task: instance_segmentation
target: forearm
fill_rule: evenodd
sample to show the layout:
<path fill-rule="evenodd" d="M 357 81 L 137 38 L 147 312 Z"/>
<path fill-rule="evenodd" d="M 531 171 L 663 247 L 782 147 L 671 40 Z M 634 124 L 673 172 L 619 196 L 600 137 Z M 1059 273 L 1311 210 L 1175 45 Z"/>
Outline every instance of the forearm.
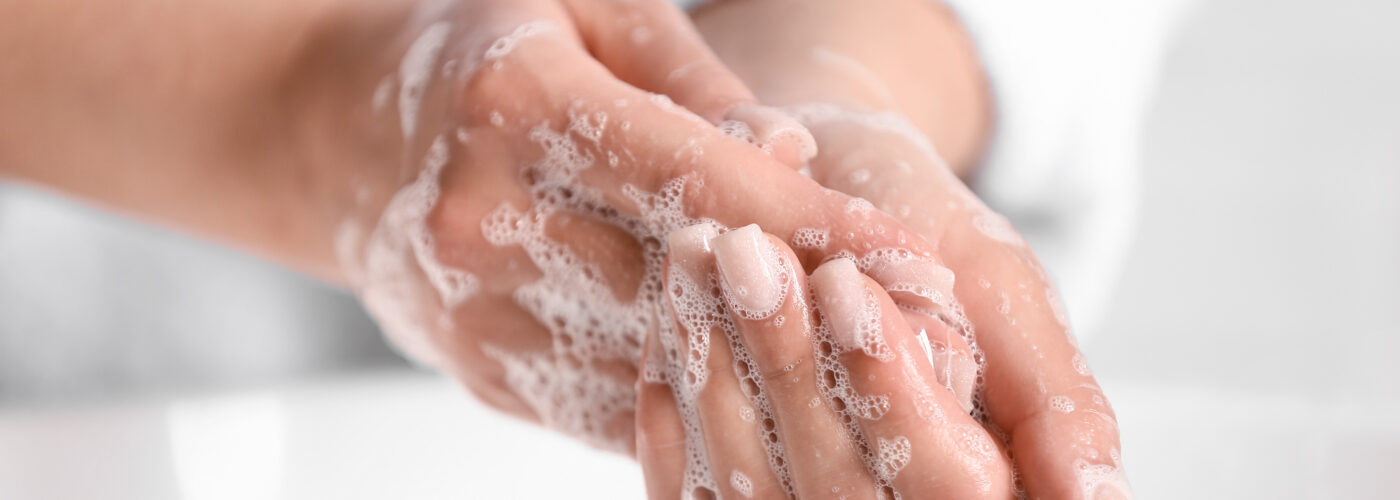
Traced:
<path fill-rule="evenodd" d="M 330 75 L 325 60 L 327 34 L 340 28 L 326 24 L 346 17 L 341 11 L 373 2 L 326 0 L 299 1 L 137 0 L 122 2 L 7 2 L 0 6 L 0 18 L 9 19 L 0 36 L 0 175 L 62 192 L 102 206 L 250 250 L 327 279 L 335 279 L 331 247 L 333 224 L 324 207 L 337 202 L 325 183 L 327 173 L 307 146 L 311 128 L 323 122 L 324 97 L 316 95 Z"/>
<path fill-rule="evenodd" d="M 775 106 L 812 102 L 830 102 L 865 111 L 897 111 L 908 117 L 934 144 L 959 175 L 964 177 L 978 161 L 988 139 L 992 120 L 992 104 L 984 73 L 973 45 L 953 13 L 940 3 L 923 0 L 880 0 L 862 3 L 838 0 L 794 1 L 790 0 L 720 1 L 708 3 L 694 14 L 698 27 L 723 60 L 749 84 L 761 101 Z"/>

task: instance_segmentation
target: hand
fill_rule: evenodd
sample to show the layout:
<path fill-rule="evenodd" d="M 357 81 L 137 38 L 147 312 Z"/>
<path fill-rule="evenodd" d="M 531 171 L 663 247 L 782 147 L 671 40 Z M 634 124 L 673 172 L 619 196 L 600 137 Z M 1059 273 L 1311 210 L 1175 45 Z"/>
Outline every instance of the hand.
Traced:
<path fill-rule="evenodd" d="M 666 314 L 661 294 L 665 234 L 703 219 L 734 226 L 756 222 L 788 236 L 807 226 L 834 230 L 827 248 L 811 255 L 899 246 L 918 252 L 928 250 L 885 215 L 848 218 L 849 197 L 820 187 L 791 168 L 812 155 L 810 136 L 789 117 L 751 104 L 753 98 L 700 43 L 682 14 L 663 1 L 485 0 L 442 4 L 441 10 L 415 13 L 395 73 L 366 79 L 379 82 L 379 111 L 368 110 L 372 140 L 346 150 L 346 158 L 378 158 L 356 173 L 338 244 L 351 283 L 394 342 L 411 356 L 457 378 L 490 404 L 604 447 L 629 452 L 633 445 L 635 382 L 642 341 Z M 637 88 L 663 92 L 673 100 Z"/>
<path fill-rule="evenodd" d="M 811 177 L 827 187 L 869 200 L 879 209 L 896 217 L 936 246 L 935 259 L 956 277 L 953 292 L 975 330 L 970 347 L 985 356 L 979 405 L 986 424 L 1005 436 L 1026 491 L 1033 498 L 1123 498 L 1131 496 L 1122 472 L 1116 417 L 1077 347 L 1051 281 L 1015 228 L 976 199 L 935 151 L 928 137 L 949 141 L 956 157 L 976 157 L 954 130 L 977 130 L 982 118 L 966 112 L 986 106 L 966 105 L 980 94 L 964 88 L 982 79 L 979 65 L 965 61 L 970 48 L 949 13 L 923 2 L 890 1 L 853 8 L 842 2 L 806 2 L 799 8 L 775 2 L 716 2 L 702 12 L 697 22 L 706 35 L 714 34 L 718 52 L 768 104 L 785 105 L 817 138 L 820 154 L 810 162 Z M 767 51 L 733 50 L 750 44 L 772 47 Z"/>
<path fill-rule="evenodd" d="M 822 264 L 808 281 L 795 254 L 779 239 L 749 226 L 720 235 L 714 227 L 702 224 L 671 233 L 667 293 L 677 325 L 659 330 L 649 341 L 638 402 L 639 450 L 651 498 L 705 498 L 707 493 L 726 498 L 1009 498 L 1013 492 L 1011 466 L 996 437 L 969 415 L 956 390 L 947 390 L 951 340 L 960 338 L 936 317 L 939 306 L 924 310 L 897 307 L 881 283 L 860 273 L 854 260 L 839 257 Z M 927 271 L 926 261 L 906 255 L 874 266 L 890 277 L 910 270 Z"/>

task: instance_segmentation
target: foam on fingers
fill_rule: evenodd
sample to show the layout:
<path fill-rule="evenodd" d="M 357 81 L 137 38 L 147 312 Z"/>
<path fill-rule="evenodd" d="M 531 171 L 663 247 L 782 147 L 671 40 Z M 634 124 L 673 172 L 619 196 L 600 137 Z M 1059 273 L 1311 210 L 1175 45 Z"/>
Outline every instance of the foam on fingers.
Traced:
<path fill-rule="evenodd" d="M 823 263 L 811 277 L 812 284 L 817 294 L 819 305 L 838 345 L 844 351 L 859 350 L 881 361 L 891 361 L 894 355 L 884 338 L 880 307 L 873 294 L 865 287 L 865 278 L 850 259 L 839 258 Z"/>
<path fill-rule="evenodd" d="M 902 317 L 898 308 L 873 280 L 844 265 L 829 263 L 831 270 L 814 274 L 813 281 L 838 281 L 834 285 L 818 288 L 817 296 L 824 315 L 829 318 L 842 310 L 828 306 L 827 296 L 868 294 L 874 298 L 873 307 L 881 312 L 874 327 L 879 329 L 893 358 L 881 360 L 861 350 L 852 350 L 839 357 L 849 372 L 849 381 L 855 394 L 888 394 L 887 412 L 877 418 L 864 418 L 857 421 L 864 442 L 878 445 L 872 454 L 867 455 L 868 467 L 896 498 L 910 498 L 936 494 L 953 498 L 1006 498 L 1012 494 L 1009 465 L 992 435 L 967 413 L 953 393 L 938 385 L 934 365 L 928 363 L 919 339 Z M 840 328 L 835 319 L 831 319 L 833 330 Z"/>

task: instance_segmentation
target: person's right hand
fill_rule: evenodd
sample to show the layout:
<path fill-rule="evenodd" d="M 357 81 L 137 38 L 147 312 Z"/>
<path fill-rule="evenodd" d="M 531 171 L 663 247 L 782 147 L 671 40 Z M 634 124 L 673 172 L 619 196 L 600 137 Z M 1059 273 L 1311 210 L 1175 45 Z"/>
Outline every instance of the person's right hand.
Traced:
<path fill-rule="evenodd" d="M 660 295 L 664 237 L 669 231 L 705 218 L 730 227 L 751 223 L 791 234 L 804 227 L 828 228 L 832 235 L 827 253 L 899 246 L 923 253 L 923 244 L 882 213 L 853 219 L 846 210 L 852 198 L 822 188 L 790 167 L 812 156 L 810 136 L 790 118 L 752 105 L 753 97 L 705 48 L 682 14 L 665 1 L 539 0 L 483 0 L 439 3 L 407 21 L 414 27 L 401 37 L 405 55 L 375 93 L 377 129 L 384 141 L 349 151 L 356 155 L 381 147 L 396 156 L 359 173 L 338 246 L 353 286 L 393 341 L 413 357 L 456 378 L 490 404 L 599 445 L 627 452 L 633 447 L 636 367 L 644 338 L 665 315 Z M 728 119 L 728 134 L 712 124 Z"/>

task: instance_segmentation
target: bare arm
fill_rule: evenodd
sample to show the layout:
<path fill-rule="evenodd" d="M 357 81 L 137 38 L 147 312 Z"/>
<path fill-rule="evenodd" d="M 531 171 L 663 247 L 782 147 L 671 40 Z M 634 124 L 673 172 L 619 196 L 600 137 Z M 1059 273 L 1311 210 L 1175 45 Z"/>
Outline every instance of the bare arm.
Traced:
<path fill-rule="evenodd" d="M 331 119 L 324 79 L 359 77 L 334 68 L 340 35 L 358 16 L 403 17 L 407 2 L 311 1 L 136 0 L 119 2 L 84 0 L 77 2 L 3 2 L 0 17 L 9 20 L 0 37 L 0 176 L 66 193 L 109 208 L 242 247 L 326 279 L 337 280 L 331 248 L 333 225 L 323 208 L 343 205 L 341 186 L 327 186 L 319 171 L 329 158 L 316 155 L 314 127 Z"/>
<path fill-rule="evenodd" d="M 939 148 L 939 152 L 960 177 L 967 178 L 983 152 L 993 124 L 993 103 L 975 46 L 950 8 L 941 3 L 922 0 L 877 0 L 873 2 L 767 0 L 746 2 L 720 1 L 707 3 L 694 14 L 696 24 L 717 53 L 747 83 L 763 103 L 780 106 L 810 102 L 829 102 L 864 111 L 894 111 L 904 115 Z"/>

